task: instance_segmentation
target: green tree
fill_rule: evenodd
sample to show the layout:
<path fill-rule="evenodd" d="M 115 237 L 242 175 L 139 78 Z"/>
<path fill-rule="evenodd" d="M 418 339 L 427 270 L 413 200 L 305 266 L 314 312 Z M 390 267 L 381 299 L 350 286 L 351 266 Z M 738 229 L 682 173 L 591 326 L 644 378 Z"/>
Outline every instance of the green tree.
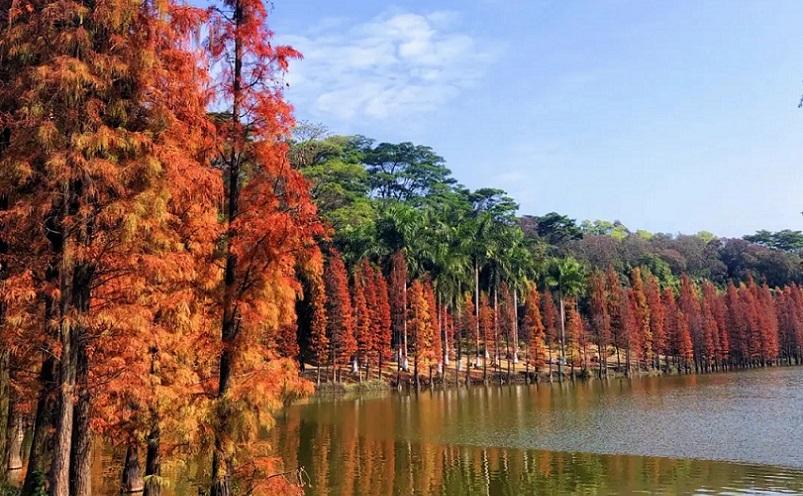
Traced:
<path fill-rule="evenodd" d="M 566 300 L 570 298 L 575 298 L 579 296 L 585 286 L 585 267 L 578 261 L 572 257 L 567 257 L 560 259 L 553 259 L 548 263 L 545 278 L 546 283 L 557 295 L 560 307 L 560 320 L 561 324 L 560 347 L 561 358 L 559 362 L 559 374 L 561 374 L 560 367 L 565 359 L 565 352 Z"/>

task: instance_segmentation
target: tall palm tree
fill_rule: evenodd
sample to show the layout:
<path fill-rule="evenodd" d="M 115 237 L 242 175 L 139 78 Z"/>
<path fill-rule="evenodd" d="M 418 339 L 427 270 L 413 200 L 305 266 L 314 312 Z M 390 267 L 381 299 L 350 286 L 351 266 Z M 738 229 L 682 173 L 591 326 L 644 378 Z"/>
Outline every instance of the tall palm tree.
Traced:
<path fill-rule="evenodd" d="M 547 271 L 545 277 L 546 284 L 556 292 L 558 297 L 560 309 L 561 332 L 560 339 L 560 357 L 558 365 L 559 378 L 562 380 L 562 365 L 565 361 L 565 322 L 566 318 L 565 305 L 565 299 L 579 296 L 585 286 L 585 278 L 586 280 L 585 268 L 581 263 L 572 257 L 568 257 L 560 259 L 552 259 L 547 265 Z"/>

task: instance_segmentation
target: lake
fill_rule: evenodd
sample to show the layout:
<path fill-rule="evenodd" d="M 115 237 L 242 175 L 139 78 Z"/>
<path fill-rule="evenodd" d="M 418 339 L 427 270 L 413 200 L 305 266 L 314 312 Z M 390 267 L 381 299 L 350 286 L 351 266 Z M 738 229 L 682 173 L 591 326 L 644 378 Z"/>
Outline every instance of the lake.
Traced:
<path fill-rule="evenodd" d="M 496 387 L 478 387 L 353 399 L 315 399 L 288 408 L 271 436 L 288 469 L 303 466 L 308 479 L 307 495 L 415 495 L 618 494 L 646 493 L 683 494 L 803 494 L 803 368 L 774 368 L 730 373 Z"/>

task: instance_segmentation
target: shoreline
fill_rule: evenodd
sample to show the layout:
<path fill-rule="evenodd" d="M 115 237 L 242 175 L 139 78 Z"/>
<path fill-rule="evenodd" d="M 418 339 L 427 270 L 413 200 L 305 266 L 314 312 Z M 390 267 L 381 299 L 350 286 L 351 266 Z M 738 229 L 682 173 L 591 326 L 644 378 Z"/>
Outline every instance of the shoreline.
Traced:
<path fill-rule="evenodd" d="M 352 396 L 377 395 L 381 396 L 397 393 L 411 393 L 427 391 L 443 391 L 457 389 L 482 387 L 484 388 L 517 385 L 544 385 L 586 383 L 600 380 L 627 379 L 636 379 L 652 377 L 698 376 L 787 368 L 801 367 L 803 364 L 789 363 L 775 363 L 767 365 L 743 366 L 725 366 L 705 371 L 696 371 L 684 372 L 672 367 L 668 370 L 649 369 L 627 372 L 611 369 L 600 377 L 597 369 L 576 369 L 574 375 L 563 370 L 562 378 L 554 368 L 550 376 L 548 371 L 540 370 L 537 374 L 531 371 L 528 376 L 524 370 L 513 370 L 508 374 L 506 369 L 489 371 L 485 380 L 482 368 L 473 368 L 470 373 L 471 381 L 467 384 L 465 370 L 458 370 L 455 377 L 455 367 L 448 368 L 444 374 L 433 375 L 431 382 L 429 376 L 420 377 L 418 387 L 412 373 L 406 372 L 397 373 L 395 369 L 388 368 L 383 371 L 381 379 L 377 377 L 359 380 L 349 372 L 345 381 L 315 383 L 316 367 L 309 367 L 301 375 L 314 383 L 315 391 L 308 396 L 297 400 L 293 404 L 301 403 L 314 399 L 340 399 Z"/>

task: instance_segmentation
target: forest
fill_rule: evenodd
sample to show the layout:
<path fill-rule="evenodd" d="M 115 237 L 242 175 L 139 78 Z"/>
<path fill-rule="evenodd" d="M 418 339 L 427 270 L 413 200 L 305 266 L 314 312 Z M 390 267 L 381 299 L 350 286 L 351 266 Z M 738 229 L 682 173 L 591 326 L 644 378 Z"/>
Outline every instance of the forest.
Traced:
<path fill-rule="evenodd" d="M 721 239 L 708 232 L 680 235 L 632 231 L 618 221 L 576 221 L 562 214 L 519 215 L 517 202 L 501 189 L 463 187 L 432 148 L 410 143 L 378 143 L 366 137 L 331 135 L 322 125 L 295 122 L 282 88 L 290 61 L 302 56 L 292 48 L 272 43 L 267 4 L 259 0 L 226 0 L 202 9 L 169 0 L 150 2 L 99 2 L 0 0 L 0 461 L 0 494 L 90 496 L 93 450 L 111 449 L 123 454 L 119 469 L 122 491 L 159 495 L 171 484 L 162 469 L 178 460 L 198 460 L 198 485 L 206 495 L 289 494 L 300 490 L 264 437 L 280 408 L 319 389 L 369 381 L 398 388 L 487 385 L 517 381 L 566 381 L 646 373 L 693 373 L 799 364 L 803 345 L 803 233 L 759 231 L 742 239 Z M 25 467 L 18 488 L 4 484 Z"/>

